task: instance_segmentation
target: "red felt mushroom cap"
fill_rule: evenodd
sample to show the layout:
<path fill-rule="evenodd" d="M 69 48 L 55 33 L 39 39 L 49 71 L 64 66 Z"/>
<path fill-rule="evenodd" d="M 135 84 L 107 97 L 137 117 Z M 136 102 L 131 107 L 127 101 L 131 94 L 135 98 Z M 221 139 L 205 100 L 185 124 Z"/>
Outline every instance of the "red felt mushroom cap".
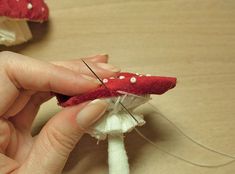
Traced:
<path fill-rule="evenodd" d="M 157 94 L 159 95 L 164 93 L 170 89 L 174 88 L 176 84 L 176 78 L 172 77 L 162 77 L 156 76 L 142 75 L 124 72 L 119 74 L 117 78 L 102 79 L 106 86 L 102 85 L 101 85 L 97 88 L 93 90 L 83 94 L 71 97 L 59 94 L 57 94 L 57 98 L 59 102 L 60 105 L 64 107 L 69 106 L 76 105 L 86 101 L 93 100 L 99 98 L 105 98 L 114 97 L 122 95 L 119 91 L 122 91 L 127 93 L 131 93 L 137 95 L 153 94 Z"/>
<path fill-rule="evenodd" d="M 43 21 L 48 20 L 49 11 L 47 6 L 45 2 L 42 0 L 0 0 L 0 16 L 3 16 L 16 19 L 23 19 L 33 21 Z"/>

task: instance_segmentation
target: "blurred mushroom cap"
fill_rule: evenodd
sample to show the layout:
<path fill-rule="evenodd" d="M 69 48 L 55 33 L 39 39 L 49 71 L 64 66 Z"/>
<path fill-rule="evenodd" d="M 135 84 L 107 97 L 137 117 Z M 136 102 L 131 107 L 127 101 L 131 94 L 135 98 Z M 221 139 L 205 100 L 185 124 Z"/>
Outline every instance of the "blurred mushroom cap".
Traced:
<path fill-rule="evenodd" d="M 48 20 L 49 12 L 49 10 L 46 4 L 43 0 L 0 0 L 0 16 L 9 18 L 17 20 L 41 21 L 40 22 Z"/>

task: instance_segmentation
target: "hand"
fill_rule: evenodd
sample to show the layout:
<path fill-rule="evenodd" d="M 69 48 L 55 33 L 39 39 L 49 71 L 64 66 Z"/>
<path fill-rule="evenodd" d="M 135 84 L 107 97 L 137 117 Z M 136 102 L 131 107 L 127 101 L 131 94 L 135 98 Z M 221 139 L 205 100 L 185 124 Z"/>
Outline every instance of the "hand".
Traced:
<path fill-rule="evenodd" d="M 0 173 L 3 174 L 57 174 L 61 172 L 65 164 L 70 153 L 87 128 L 92 124 L 105 112 L 107 105 L 104 101 L 98 100 L 94 102 L 86 103 L 71 107 L 65 108 L 49 120 L 36 137 L 32 137 L 30 133 L 32 124 L 41 104 L 52 97 L 51 92 L 61 93 L 67 95 L 74 95 L 83 93 L 96 87 L 101 84 L 94 77 L 90 71 L 81 60 L 76 60 L 64 62 L 59 62 L 49 63 L 29 58 L 25 56 L 9 52 L 0 52 L 0 144 Z M 101 78 L 117 75 L 119 69 L 107 64 L 107 56 L 102 55 L 84 59 Z"/>

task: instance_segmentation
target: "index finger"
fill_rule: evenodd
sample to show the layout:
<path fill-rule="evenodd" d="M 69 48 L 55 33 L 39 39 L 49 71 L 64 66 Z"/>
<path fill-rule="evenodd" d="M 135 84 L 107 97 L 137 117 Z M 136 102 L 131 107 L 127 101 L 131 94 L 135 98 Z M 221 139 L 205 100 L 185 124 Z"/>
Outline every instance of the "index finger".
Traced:
<path fill-rule="evenodd" d="M 19 54 L 6 52 L 7 53 L 1 53 L 1 58 L 6 59 L 3 62 L 3 66 L 8 77 L 13 84 L 19 89 L 31 90 L 38 91 L 51 91 L 68 95 L 73 95 L 83 93 L 96 87 L 100 84 L 96 79 L 89 76 L 83 75 L 85 74 L 76 73 L 73 71 L 66 68 L 49 63 L 27 57 Z"/>

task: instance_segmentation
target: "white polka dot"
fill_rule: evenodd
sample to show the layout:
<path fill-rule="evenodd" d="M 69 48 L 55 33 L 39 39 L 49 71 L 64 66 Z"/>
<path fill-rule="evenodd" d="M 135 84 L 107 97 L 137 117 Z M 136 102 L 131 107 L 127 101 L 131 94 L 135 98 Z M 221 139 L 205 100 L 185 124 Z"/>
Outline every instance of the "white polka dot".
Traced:
<path fill-rule="evenodd" d="M 131 83 L 136 83 L 137 79 L 134 77 L 133 76 L 130 80 Z"/>
<path fill-rule="evenodd" d="M 142 77 L 144 75 L 140 74 L 139 77 Z"/>
<path fill-rule="evenodd" d="M 151 76 L 151 74 L 146 74 L 146 76 Z"/>
<path fill-rule="evenodd" d="M 103 79 L 103 83 L 107 83 L 108 81 L 108 79 Z"/>
<path fill-rule="evenodd" d="M 114 77 L 110 77 L 110 79 L 116 79 Z"/>
<path fill-rule="evenodd" d="M 119 76 L 119 79 L 125 79 L 125 76 Z"/>
<path fill-rule="evenodd" d="M 137 75 L 141 75 L 139 73 L 135 73 Z"/>
<path fill-rule="evenodd" d="M 32 9 L 33 7 L 31 3 L 28 3 L 27 6 L 28 9 Z"/>

